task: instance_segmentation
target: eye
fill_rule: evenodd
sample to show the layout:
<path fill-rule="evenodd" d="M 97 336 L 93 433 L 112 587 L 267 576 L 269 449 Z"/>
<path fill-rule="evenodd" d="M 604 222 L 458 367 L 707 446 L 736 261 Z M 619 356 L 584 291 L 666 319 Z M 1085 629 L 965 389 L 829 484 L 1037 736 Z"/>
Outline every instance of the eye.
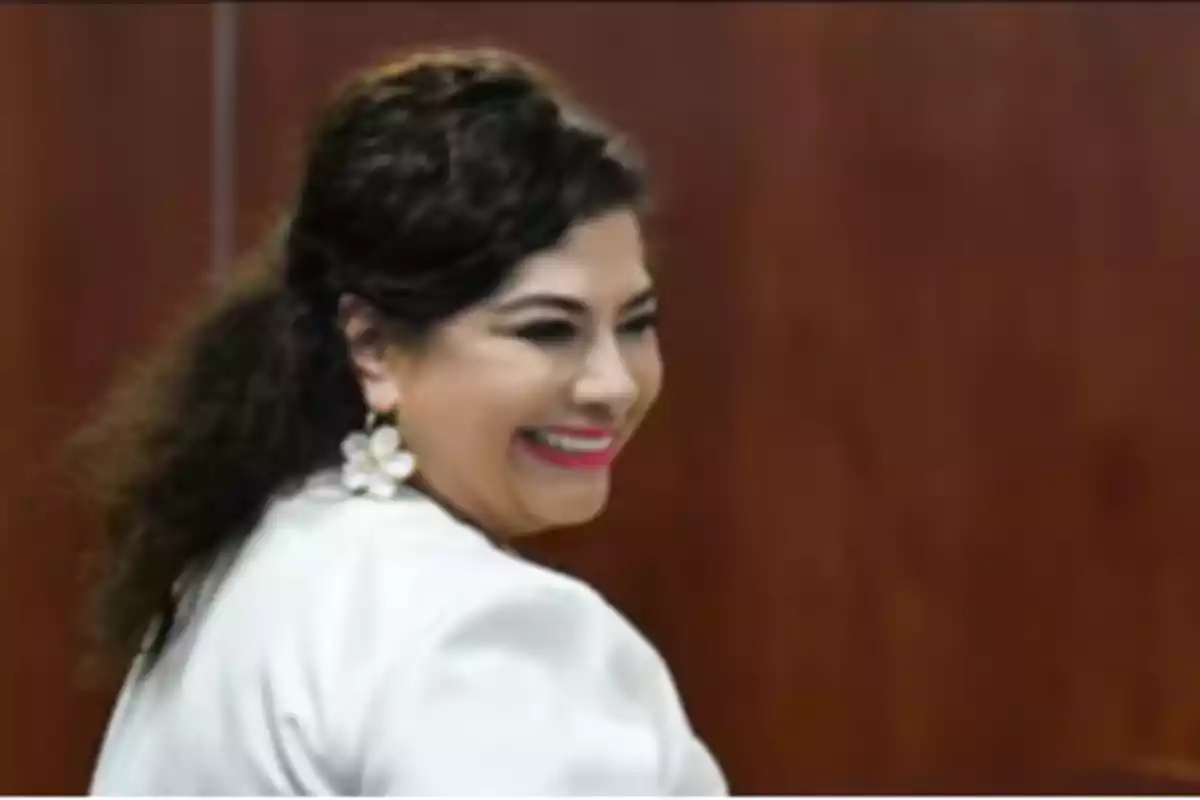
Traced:
<path fill-rule="evenodd" d="M 651 311 L 639 315 L 625 322 L 620 329 L 622 333 L 637 336 L 654 331 L 658 325 L 658 315 L 657 311 Z"/>
<path fill-rule="evenodd" d="M 563 320 L 545 320 L 530 323 L 519 327 L 513 332 L 519 337 L 537 344 L 548 345 L 558 345 L 570 342 L 576 335 L 576 326 L 570 322 Z"/>

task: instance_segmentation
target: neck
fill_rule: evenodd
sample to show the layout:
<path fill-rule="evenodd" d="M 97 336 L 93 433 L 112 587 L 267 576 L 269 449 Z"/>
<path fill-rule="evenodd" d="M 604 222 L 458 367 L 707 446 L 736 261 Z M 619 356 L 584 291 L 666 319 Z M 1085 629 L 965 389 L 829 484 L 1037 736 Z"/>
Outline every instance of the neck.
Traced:
<path fill-rule="evenodd" d="M 513 553 L 517 552 L 510 538 L 496 531 L 494 527 L 485 524 L 479 519 L 448 499 L 443 493 L 439 492 L 433 487 L 418 473 L 409 480 L 409 485 L 435 502 L 448 514 L 461 523 L 478 531 L 490 542 L 499 549 Z"/>

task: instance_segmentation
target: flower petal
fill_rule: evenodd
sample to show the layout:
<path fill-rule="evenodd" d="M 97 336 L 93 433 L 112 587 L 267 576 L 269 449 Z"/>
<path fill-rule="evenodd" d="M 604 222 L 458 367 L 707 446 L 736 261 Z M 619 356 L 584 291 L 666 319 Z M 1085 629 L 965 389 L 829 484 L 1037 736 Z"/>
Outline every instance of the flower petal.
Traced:
<path fill-rule="evenodd" d="M 354 458 L 359 455 L 369 452 L 370 441 L 367 435 L 362 432 L 355 432 L 346 436 L 343 440 L 341 446 L 342 453 L 348 460 Z"/>
<path fill-rule="evenodd" d="M 369 472 L 377 469 L 377 462 L 370 452 L 364 452 L 353 453 L 347 457 L 344 463 L 346 465 L 359 470 Z"/>
<path fill-rule="evenodd" d="M 393 426 L 386 425 L 378 428 L 371 434 L 369 446 L 371 452 L 377 460 L 382 462 L 398 450 L 400 443 L 399 431 Z"/>
<path fill-rule="evenodd" d="M 342 482 L 345 487 L 353 492 L 359 492 L 367 489 L 370 483 L 371 475 L 369 471 L 357 468 L 350 464 L 345 464 L 342 470 Z"/>
<path fill-rule="evenodd" d="M 394 479 L 381 472 L 370 476 L 369 483 L 367 490 L 371 496 L 381 499 L 390 499 L 395 496 L 397 489 L 397 485 Z"/>
<path fill-rule="evenodd" d="M 399 481 L 405 481 L 412 475 L 415 470 L 416 463 L 414 455 L 408 451 L 399 451 L 388 458 L 380 464 L 383 471 L 393 479 Z"/>

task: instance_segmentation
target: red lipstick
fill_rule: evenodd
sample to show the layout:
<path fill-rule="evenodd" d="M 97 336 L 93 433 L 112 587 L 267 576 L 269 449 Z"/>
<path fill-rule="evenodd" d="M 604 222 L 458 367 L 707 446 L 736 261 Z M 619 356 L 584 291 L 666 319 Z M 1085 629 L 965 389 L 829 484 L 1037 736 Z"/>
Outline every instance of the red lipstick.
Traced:
<path fill-rule="evenodd" d="M 600 469 L 610 466 L 617 453 L 617 438 L 612 429 L 552 426 L 524 431 L 521 440 L 528 452 L 536 458 L 557 467 L 569 469 Z"/>

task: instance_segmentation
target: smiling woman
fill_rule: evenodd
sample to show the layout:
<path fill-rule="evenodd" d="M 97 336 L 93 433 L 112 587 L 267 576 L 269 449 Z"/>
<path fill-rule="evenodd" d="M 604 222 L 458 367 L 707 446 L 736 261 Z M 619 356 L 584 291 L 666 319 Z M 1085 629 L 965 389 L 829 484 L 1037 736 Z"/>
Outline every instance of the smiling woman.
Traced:
<path fill-rule="evenodd" d="M 712 794 L 726 791 L 719 768 L 692 731 L 665 664 L 624 618 L 583 583 L 512 557 L 503 541 L 587 521 L 604 510 L 611 464 L 657 398 L 663 373 L 655 332 L 656 299 L 641 240 L 644 175 L 617 138 L 582 113 L 539 68 L 497 51 L 445 51 L 416 55 L 363 74 L 344 87 L 316 128 L 299 195 L 282 236 L 265 248 L 261 268 L 245 275 L 121 392 L 82 439 L 94 456 L 110 540 L 110 567 L 100 599 L 101 644 L 134 661 L 109 727 L 92 786 L 97 794 Z"/>
<path fill-rule="evenodd" d="M 369 404 L 380 414 L 396 409 L 399 423 L 422 466 L 416 484 L 489 531 L 508 538 L 587 521 L 601 512 L 608 495 L 609 466 L 658 396 L 662 368 L 653 328 L 653 303 L 637 219 L 629 210 L 619 210 L 576 224 L 559 245 L 524 260 L 494 297 L 448 320 L 425 346 L 415 349 L 393 348 L 381 359 L 370 349 L 356 355 Z M 361 319 L 351 325 L 361 334 L 370 324 Z"/>

